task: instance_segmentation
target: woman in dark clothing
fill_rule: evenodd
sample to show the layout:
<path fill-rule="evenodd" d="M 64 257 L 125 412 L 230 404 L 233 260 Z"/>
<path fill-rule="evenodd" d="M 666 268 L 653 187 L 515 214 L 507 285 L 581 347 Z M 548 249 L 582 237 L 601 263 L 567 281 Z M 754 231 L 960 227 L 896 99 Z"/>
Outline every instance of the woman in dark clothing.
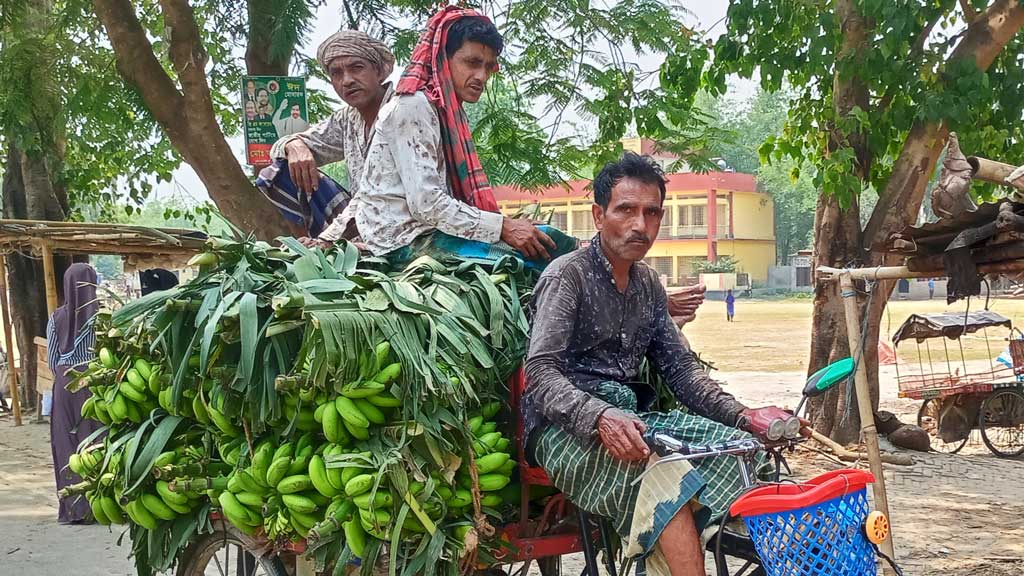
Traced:
<path fill-rule="evenodd" d="M 66 467 L 71 454 L 77 451 L 78 445 L 101 426 L 97 421 L 81 418 L 81 407 L 91 394 L 86 388 L 74 393 L 65 389 L 71 379 L 65 373 L 70 369 L 80 369 L 94 358 L 95 333 L 93 327 L 93 320 L 98 308 L 96 297 L 97 272 L 89 264 L 75 263 L 66 271 L 63 282 L 65 302 L 50 318 L 47 329 L 48 351 L 48 362 L 54 378 L 53 403 L 51 418 L 51 443 L 57 490 L 82 480 Z M 91 509 L 84 498 L 73 496 L 60 499 L 58 521 L 63 524 L 92 522 Z"/>

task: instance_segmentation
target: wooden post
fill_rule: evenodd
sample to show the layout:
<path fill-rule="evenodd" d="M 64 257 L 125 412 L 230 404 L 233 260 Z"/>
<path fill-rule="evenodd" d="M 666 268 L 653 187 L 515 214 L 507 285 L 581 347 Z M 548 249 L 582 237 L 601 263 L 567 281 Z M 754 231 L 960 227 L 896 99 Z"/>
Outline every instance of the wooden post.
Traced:
<path fill-rule="evenodd" d="M 15 426 L 22 426 L 22 417 L 20 404 L 13 338 L 13 329 L 9 307 L 10 301 L 7 295 L 7 283 L 6 256 L 0 252 L 0 311 L 2 311 L 2 318 L 5 340 L 10 392 Z"/>
<path fill-rule="evenodd" d="M 57 309 L 58 303 L 55 272 L 53 258 L 53 252 L 49 243 L 41 242 L 39 248 L 43 262 L 45 286 L 47 305 L 47 316 L 50 317 Z M 36 414 L 35 422 L 39 423 L 43 421 L 42 408 L 42 394 L 37 394 L 38 407 Z"/>
<path fill-rule="evenodd" d="M 869 352 L 862 349 L 861 321 L 856 298 L 856 291 L 852 276 L 847 269 L 840 274 L 840 292 L 843 299 L 848 337 L 851 354 L 856 361 L 855 388 L 861 423 L 861 430 L 867 449 L 870 469 L 875 478 L 873 486 L 874 504 L 875 508 L 890 518 L 890 526 L 892 522 L 889 510 L 877 430 L 875 425 L 865 359 Z M 890 558 L 895 559 L 892 533 L 879 547 Z M 887 576 L 894 574 L 891 568 L 883 562 L 883 573 Z"/>

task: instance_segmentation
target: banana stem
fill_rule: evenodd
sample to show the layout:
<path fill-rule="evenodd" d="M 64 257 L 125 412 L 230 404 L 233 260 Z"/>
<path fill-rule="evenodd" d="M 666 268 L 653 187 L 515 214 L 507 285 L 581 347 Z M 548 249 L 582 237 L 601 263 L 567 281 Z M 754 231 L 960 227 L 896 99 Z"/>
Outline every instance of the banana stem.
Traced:
<path fill-rule="evenodd" d="M 278 376 L 275 380 L 275 390 L 283 392 L 295 390 L 306 382 L 306 377 L 301 375 L 296 376 Z"/>
<path fill-rule="evenodd" d="M 85 481 L 65 487 L 58 492 L 58 494 L 61 498 L 84 493 L 91 490 L 95 487 L 95 483 L 90 481 Z"/>
<path fill-rule="evenodd" d="M 168 487 L 173 492 L 201 492 L 209 489 L 222 490 L 227 489 L 228 479 L 226 476 L 211 478 L 198 478 L 184 479 L 180 478 L 170 483 Z"/>
<path fill-rule="evenodd" d="M 341 523 L 334 517 L 328 517 L 323 521 L 310 529 L 307 540 L 311 543 L 313 543 L 323 538 L 329 537 L 337 532 L 341 529 Z"/>
<path fill-rule="evenodd" d="M 155 467 L 151 470 L 155 478 L 169 480 L 174 478 L 191 477 L 203 474 L 206 472 L 201 464 L 195 463 L 190 463 L 183 465 L 169 465 L 161 467 Z"/>
<path fill-rule="evenodd" d="M 164 305 L 165 309 L 169 311 L 180 312 L 194 312 L 198 311 L 201 305 L 201 301 L 197 300 L 168 299 Z"/>

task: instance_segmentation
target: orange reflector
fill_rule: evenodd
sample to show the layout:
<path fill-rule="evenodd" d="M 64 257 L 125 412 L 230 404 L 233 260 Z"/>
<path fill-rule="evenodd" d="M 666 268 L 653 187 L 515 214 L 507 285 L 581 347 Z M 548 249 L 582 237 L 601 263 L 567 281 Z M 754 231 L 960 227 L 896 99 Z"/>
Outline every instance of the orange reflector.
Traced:
<path fill-rule="evenodd" d="M 879 545 L 888 538 L 890 531 L 890 525 L 887 516 L 878 510 L 870 512 L 865 521 L 865 530 L 868 540 L 874 544 Z"/>

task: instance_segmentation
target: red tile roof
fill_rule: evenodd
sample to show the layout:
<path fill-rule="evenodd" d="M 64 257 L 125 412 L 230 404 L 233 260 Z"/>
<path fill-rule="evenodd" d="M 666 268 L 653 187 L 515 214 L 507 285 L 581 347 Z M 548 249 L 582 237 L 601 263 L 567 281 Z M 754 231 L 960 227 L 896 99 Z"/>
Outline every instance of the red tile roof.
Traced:
<path fill-rule="evenodd" d="M 705 174 L 685 173 L 668 175 L 667 188 L 669 192 L 716 189 L 720 191 L 730 191 L 753 192 L 758 190 L 755 175 L 733 172 L 710 172 Z M 592 193 L 589 180 L 576 180 L 568 183 L 569 189 L 560 186 L 552 187 L 536 192 L 520 190 L 505 186 L 499 186 L 494 189 L 495 196 L 498 201 L 521 200 L 537 200 L 541 197 L 554 198 L 586 198 Z"/>

